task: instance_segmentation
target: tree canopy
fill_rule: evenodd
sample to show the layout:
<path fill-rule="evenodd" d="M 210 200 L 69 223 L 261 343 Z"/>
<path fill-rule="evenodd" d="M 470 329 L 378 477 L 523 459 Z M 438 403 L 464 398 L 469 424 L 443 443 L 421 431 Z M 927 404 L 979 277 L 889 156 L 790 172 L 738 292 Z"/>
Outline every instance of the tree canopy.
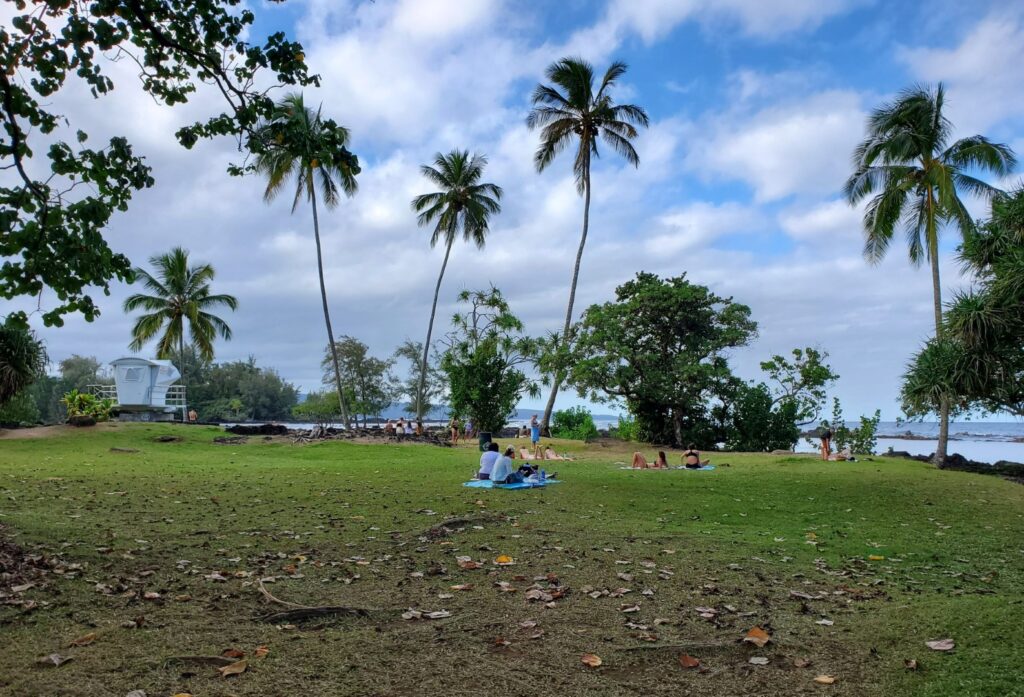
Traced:
<path fill-rule="evenodd" d="M 150 168 L 123 136 L 113 136 L 107 143 L 88 148 L 89 135 L 52 108 L 53 98 L 71 80 L 83 82 L 97 99 L 115 88 L 106 68 L 108 60 L 128 60 L 137 65 L 141 89 L 167 107 L 187 102 L 203 84 L 221 96 L 224 111 L 178 129 L 176 139 L 188 149 L 202 138 L 235 137 L 243 153 L 261 153 L 268 143 L 256 134 L 257 123 L 272 116 L 275 105 L 268 94 L 274 86 L 320 84 L 317 76 L 308 74 L 302 47 L 277 31 L 258 44 L 249 40 L 256 15 L 239 0 L 14 0 L 16 14 L 0 31 L 0 166 L 15 173 L 14 181 L 0 186 L 0 256 L 6 259 L 0 270 L 0 297 L 9 299 L 53 289 L 59 303 L 42 314 L 44 324 L 60 326 L 65 315 L 78 312 L 91 321 L 99 312 L 88 291 L 93 286 L 108 294 L 111 280 L 132 280 L 132 263 L 109 246 L 102 233 L 116 212 L 126 210 L 134 193 L 155 184 Z M 16 311 L 7 320 L 25 325 L 26 314 Z M 244 161 L 228 168 L 234 175 L 245 171 Z"/>

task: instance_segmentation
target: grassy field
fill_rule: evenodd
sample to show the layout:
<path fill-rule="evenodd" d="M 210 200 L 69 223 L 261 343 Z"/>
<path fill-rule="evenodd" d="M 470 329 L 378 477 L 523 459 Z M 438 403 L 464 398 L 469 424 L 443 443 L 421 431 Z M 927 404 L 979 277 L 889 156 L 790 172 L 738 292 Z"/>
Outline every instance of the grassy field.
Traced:
<path fill-rule="evenodd" d="M 123 695 L 142 689 L 148 697 L 326 695 L 842 695 L 992 696 L 1024 694 L 1020 676 L 1024 613 L 1024 487 L 992 477 L 938 471 L 925 464 L 881 459 L 855 463 L 823 463 L 807 457 L 717 454 L 714 472 L 636 472 L 619 470 L 628 446 L 558 444 L 580 458 L 557 467 L 564 483 L 526 492 L 462 488 L 479 457 L 473 448 L 329 443 L 302 445 L 253 438 L 237 444 L 214 444 L 218 428 L 103 425 L 30 439 L 0 439 L 0 527 L 28 553 L 48 556 L 53 569 L 0 605 L 0 695 Z M 277 600 L 303 606 L 344 606 L 368 609 L 365 616 L 335 615 L 265 621 L 265 615 L 290 609 L 261 594 L 260 582 Z M 246 653 L 247 672 L 225 679 L 212 659 L 228 648 Z M 764 648 L 739 641 L 755 625 L 771 633 Z M 469 518 L 447 534 L 427 534 L 444 519 Z M 956 643 L 951 652 L 931 651 L 924 642 L 949 638 Z M 73 660 L 58 667 L 37 662 L 53 652 Z M 408 619 L 408 610 L 446 613 L 440 619 Z M 700 660 L 700 668 L 684 669 L 678 661 L 683 652 Z M 590 652 L 603 660 L 596 669 L 580 662 Z M 461 568 L 459 556 L 481 562 L 480 568 Z M 813 682 L 822 674 L 836 678 L 831 686 Z M 513 565 L 495 565 L 498 555 L 512 556 Z M 157 442 L 160 435 L 181 436 L 178 442 Z"/>

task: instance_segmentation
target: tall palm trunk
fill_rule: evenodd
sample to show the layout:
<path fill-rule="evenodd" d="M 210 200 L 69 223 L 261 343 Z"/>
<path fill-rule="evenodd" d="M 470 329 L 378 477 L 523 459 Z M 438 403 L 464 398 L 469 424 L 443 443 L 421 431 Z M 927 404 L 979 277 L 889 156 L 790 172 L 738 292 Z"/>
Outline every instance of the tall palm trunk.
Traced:
<path fill-rule="evenodd" d="M 563 332 L 563 350 L 568 344 L 575 296 L 582 258 L 589 227 L 589 213 L 591 198 L 590 165 L 590 152 L 588 147 L 584 172 L 584 187 L 585 203 L 582 234 L 575 262 Z M 565 378 L 564 370 L 558 369 L 553 379 L 552 389 L 546 405 L 541 423 L 541 432 L 548 432 L 551 417 L 556 398 L 562 382 Z"/>
<path fill-rule="evenodd" d="M 181 374 L 181 379 L 183 390 L 182 421 L 187 423 L 187 401 L 188 397 L 187 392 L 185 359 L 184 352 L 184 326 L 182 326 L 179 338 L 179 353 L 181 366 L 180 370 Z"/>
<path fill-rule="evenodd" d="M 936 339 L 941 339 L 943 335 L 941 291 L 937 231 L 935 227 L 934 202 L 932 194 L 929 190 L 928 197 L 929 217 L 928 232 L 929 236 L 928 241 L 932 276 L 935 328 Z M 936 449 L 934 456 L 934 464 L 940 467 L 944 466 L 947 457 L 950 403 L 948 397 L 943 397 L 940 402 L 939 425 L 939 431 Z"/>
<path fill-rule="evenodd" d="M 324 316 L 329 342 L 336 381 L 336 385 L 343 422 L 346 427 L 351 426 L 344 398 L 339 364 L 329 312 L 323 269 L 321 244 L 318 221 L 318 215 L 315 191 L 311 185 L 310 190 L 313 217 L 319 279 Z M 312 183 L 313 172 L 310 167 L 309 179 Z"/>
<path fill-rule="evenodd" d="M 424 349 L 418 389 L 416 397 L 417 402 L 416 407 L 417 419 L 424 418 L 423 407 L 425 400 L 424 396 L 431 336 L 440 289 L 454 239 L 454 235 L 448 235 L 446 250 L 441 269 L 435 288 L 432 307 Z"/>

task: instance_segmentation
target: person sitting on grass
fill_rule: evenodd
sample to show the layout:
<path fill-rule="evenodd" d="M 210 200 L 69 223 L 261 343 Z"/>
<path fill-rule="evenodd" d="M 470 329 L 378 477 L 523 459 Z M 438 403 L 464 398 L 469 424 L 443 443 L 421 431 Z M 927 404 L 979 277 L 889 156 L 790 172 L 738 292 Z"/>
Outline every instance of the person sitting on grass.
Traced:
<path fill-rule="evenodd" d="M 682 458 L 683 464 L 687 469 L 698 469 L 710 463 L 710 459 L 700 460 L 700 453 L 694 444 L 690 442 L 687 452 L 683 454 Z"/>
<path fill-rule="evenodd" d="M 633 457 L 631 467 L 634 469 L 646 469 L 651 468 L 649 464 L 642 454 L 638 451 L 633 452 Z"/>
<path fill-rule="evenodd" d="M 513 471 L 512 466 L 513 460 L 507 454 L 498 458 L 495 463 L 491 472 L 491 480 L 498 484 L 505 484 L 521 482 L 526 478 L 519 472 Z"/>
<path fill-rule="evenodd" d="M 476 478 L 482 480 L 487 480 L 491 479 L 492 472 L 496 462 L 499 458 L 499 445 L 495 442 L 491 442 L 488 447 L 487 451 L 482 454 L 480 458 L 480 467 Z"/>

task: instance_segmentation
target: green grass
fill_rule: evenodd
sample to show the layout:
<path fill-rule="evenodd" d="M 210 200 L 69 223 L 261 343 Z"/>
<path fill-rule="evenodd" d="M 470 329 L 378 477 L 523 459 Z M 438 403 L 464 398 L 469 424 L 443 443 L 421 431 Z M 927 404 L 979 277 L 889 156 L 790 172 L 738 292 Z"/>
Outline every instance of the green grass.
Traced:
<path fill-rule="evenodd" d="M 20 546 L 75 566 L 20 595 L 39 603 L 35 610 L 0 604 L 0 694 L 9 695 L 124 695 L 135 688 L 157 697 L 183 692 L 201 696 L 305 695 L 770 694 L 977 696 L 1021 694 L 1019 628 L 1024 622 L 1024 487 L 992 477 L 939 471 L 921 463 L 879 459 L 871 462 L 823 463 L 807 457 L 719 454 L 714 472 L 630 472 L 614 464 L 628 459 L 626 446 L 558 445 L 582 457 L 557 467 L 565 484 L 521 492 L 462 488 L 479 455 L 471 448 L 327 443 L 301 446 L 253 438 L 239 445 L 214 444 L 217 428 L 103 425 L 40 439 L 0 440 L 0 521 Z M 256 587 L 257 578 L 277 577 L 265 587 L 282 600 L 305 605 L 348 605 L 374 609 L 368 617 L 328 617 L 295 622 L 294 628 L 259 621 L 259 615 L 286 608 L 268 604 Z M 172 657 L 218 654 L 229 647 L 250 653 L 250 671 L 225 681 L 210 665 L 175 662 Z M 535 578 L 551 574 L 570 591 L 550 608 L 524 597 Z M 445 517 L 481 516 L 479 523 L 437 540 L 422 535 Z M 769 627 L 774 640 L 761 650 L 738 641 L 754 625 Z M 445 619 L 410 621 L 399 617 L 406 608 L 450 611 Z M 36 658 L 57 652 L 75 659 L 59 668 L 38 666 Z M 591 599 L 585 588 L 631 588 L 626 596 Z M 957 642 L 952 653 L 930 652 L 924 641 L 949 637 Z M 701 660 L 704 671 L 685 671 L 676 662 L 683 650 Z M 478 571 L 458 568 L 460 554 L 487 563 Z M 598 653 L 604 664 L 595 670 L 580 663 L 581 653 Z M 88 646 L 68 647 L 69 641 L 93 631 L 99 637 Z M 511 555 L 516 565 L 501 568 L 490 563 L 499 554 Z M 821 600 L 791 599 L 790 591 L 829 595 Z M 715 620 L 701 619 L 694 607 L 718 608 Z M 837 678 L 831 688 L 812 683 L 819 673 Z M 181 435 L 183 442 L 154 442 L 160 434 Z M 749 665 L 751 655 L 772 659 L 768 666 Z M 495 582 L 508 581 L 518 591 L 502 594 Z M 904 669 L 905 658 L 920 662 L 916 673 Z M 474 584 L 468 593 L 448 589 L 453 584 Z M 251 657 L 257 645 L 270 648 L 266 657 Z M 640 611 L 622 614 L 621 605 L 636 603 Z M 141 629 L 121 626 L 143 615 Z M 813 661 L 809 667 L 794 668 L 796 657 Z M 218 571 L 227 582 L 205 578 Z"/>

